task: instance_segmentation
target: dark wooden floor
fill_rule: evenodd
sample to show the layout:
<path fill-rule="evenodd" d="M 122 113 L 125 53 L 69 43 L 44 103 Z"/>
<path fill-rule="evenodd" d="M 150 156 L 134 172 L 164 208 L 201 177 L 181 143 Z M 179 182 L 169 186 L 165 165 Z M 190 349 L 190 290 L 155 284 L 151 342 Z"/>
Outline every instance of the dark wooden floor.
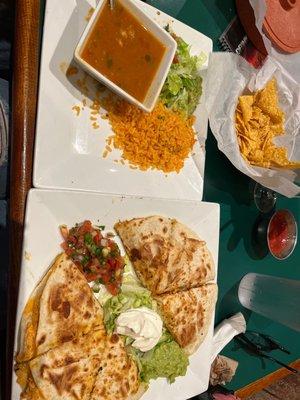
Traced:
<path fill-rule="evenodd" d="M 283 378 L 272 384 L 260 392 L 256 394 L 249 396 L 244 400 L 300 400 L 300 374 L 291 374 Z"/>

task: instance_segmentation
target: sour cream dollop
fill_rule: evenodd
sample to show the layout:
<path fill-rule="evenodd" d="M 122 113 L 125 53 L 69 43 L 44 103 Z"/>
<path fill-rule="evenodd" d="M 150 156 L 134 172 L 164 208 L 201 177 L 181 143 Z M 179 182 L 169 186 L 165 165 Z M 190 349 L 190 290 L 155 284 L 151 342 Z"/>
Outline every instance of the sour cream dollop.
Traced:
<path fill-rule="evenodd" d="M 151 350 L 158 342 L 162 334 L 162 329 L 163 325 L 162 320 L 156 312 L 146 307 L 141 307 L 128 310 L 120 314 L 116 320 L 116 332 L 119 334 L 128 336 L 134 339 L 132 346 L 143 352 Z"/>

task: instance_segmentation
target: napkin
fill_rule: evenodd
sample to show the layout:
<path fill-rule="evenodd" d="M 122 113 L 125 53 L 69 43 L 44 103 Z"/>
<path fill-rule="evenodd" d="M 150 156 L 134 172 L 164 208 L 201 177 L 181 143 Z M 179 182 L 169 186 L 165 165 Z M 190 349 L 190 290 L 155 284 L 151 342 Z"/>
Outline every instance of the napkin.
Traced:
<path fill-rule="evenodd" d="M 216 139 L 220 150 L 224 153 L 236 168 L 260 184 L 288 197 L 294 197 L 300 193 L 300 187 L 294 182 L 298 176 L 294 171 L 281 169 L 256 167 L 246 162 L 240 153 L 235 128 L 235 112 L 239 97 L 247 89 L 254 91 L 262 89 L 271 78 L 276 77 L 279 95 L 279 105 L 286 115 L 285 128 L 285 135 L 279 136 L 274 140 L 275 144 L 287 146 L 289 160 L 300 161 L 300 86 L 284 68 L 281 64 L 269 57 L 260 70 L 256 70 L 239 55 L 230 53 L 212 53 L 210 57 L 206 82 L 206 106 L 209 116 L 210 128 Z"/>
<path fill-rule="evenodd" d="M 215 359 L 211 367 L 210 376 L 210 384 L 213 386 L 220 385 L 224 385 L 232 380 L 238 366 L 238 362 L 237 361 L 221 355 L 218 355 Z"/>
<path fill-rule="evenodd" d="M 231 317 L 222 321 L 215 329 L 213 339 L 211 357 L 211 362 L 212 364 L 216 357 L 221 351 L 233 338 L 235 336 L 246 331 L 246 322 L 243 314 L 240 312 Z"/>

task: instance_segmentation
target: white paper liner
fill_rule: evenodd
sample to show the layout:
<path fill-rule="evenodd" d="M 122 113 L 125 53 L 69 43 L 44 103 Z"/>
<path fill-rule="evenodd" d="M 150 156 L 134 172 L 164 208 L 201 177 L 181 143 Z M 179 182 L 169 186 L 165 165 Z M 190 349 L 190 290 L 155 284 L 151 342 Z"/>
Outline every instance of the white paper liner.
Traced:
<path fill-rule="evenodd" d="M 294 181 L 298 175 L 293 171 L 280 169 L 256 167 L 247 163 L 240 153 L 235 128 L 235 112 L 239 96 L 243 94 L 247 89 L 254 91 L 262 89 L 271 78 L 276 77 L 279 95 L 279 105 L 285 113 L 286 117 L 285 126 L 285 135 L 277 138 L 275 144 L 287 146 L 289 160 L 300 161 L 300 86 L 281 65 L 269 58 L 259 71 L 255 69 L 243 58 L 233 53 L 212 53 L 209 62 L 208 74 L 206 82 L 206 102 L 211 130 L 217 141 L 219 149 L 223 152 L 237 169 L 259 183 L 271 189 L 288 197 L 293 197 L 300 193 L 300 188 Z"/>

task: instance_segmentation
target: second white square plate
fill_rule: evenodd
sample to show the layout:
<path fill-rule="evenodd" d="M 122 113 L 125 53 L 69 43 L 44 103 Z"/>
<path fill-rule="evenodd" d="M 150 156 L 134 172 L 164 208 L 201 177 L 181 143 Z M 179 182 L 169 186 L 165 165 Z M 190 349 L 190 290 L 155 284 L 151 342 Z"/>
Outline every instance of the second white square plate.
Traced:
<path fill-rule="evenodd" d="M 199 141 L 194 145 L 193 154 L 185 162 L 183 169 L 178 173 L 165 173 L 153 170 L 143 172 L 115 162 L 114 159 L 120 159 L 120 152 L 115 150 L 108 158 L 101 157 L 106 146 L 105 139 L 112 134 L 108 121 L 99 118 L 95 121 L 90 109 L 93 98 L 93 82 L 80 71 L 76 74 L 74 68 L 67 77 L 66 69 L 72 60 L 75 47 L 87 23 L 86 17 L 91 6 L 95 6 L 95 0 L 70 0 L 66 1 L 56 0 L 47 0 L 46 7 L 43 37 L 36 135 L 33 186 L 40 188 L 70 189 L 132 195 L 140 195 L 164 198 L 202 200 L 205 156 L 205 144 L 208 120 L 204 104 L 205 92 L 194 114 L 196 118 L 195 128 Z M 192 54 L 206 53 L 207 58 L 212 49 L 212 42 L 210 38 L 148 5 L 136 0 L 137 5 L 144 9 L 146 13 L 164 27 L 169 24 L 171 29 L 191 46 Z M 205 78 L 206 60 L 202 73 Z M 86 96 L 81 95 L 88 88 Z"/>
<path fill-rule="evenodd" d="M 59 225 L 66 224 L 70 227 L 76 223 L 88 219 L 97 224 L 105 225 L 107 230 L 112 230 L 115 223 L 120 219 L 127 219 L 158 214 L 177 219 L 193 230 L 206 242 L 214 260 L 216 271 L 218 262 L 219 226 L 219 204 L 189 201 L 164 200 L 160 199 L 117 196 L 71 191 L 40 190 L 32 189 L 28 195 L 24 234 L 23 251 L 15 337 L 15 351 L 17 351 L 17 341 L 19 325 L 23 309 L 33 289 L 46 271 L 57 254 L 62 251 L 60 247 L 62 240 L 59 230 Z M 185 400 L 206 390 L 208 386 L 211 360 L 211 349 L 214 321 L 213 317 L 211 325 L 205 340 L 194 355 L 190 357 L 190 363 L 186 376 L 177 378 L 174 384 L 170 385 L 165 379 L 159 379 L 151 382 L 149 389 L 143 396 L 141 400 Z M 13 372 L 13 383 L 12 400 L 19 399 L 20 389 Z M 122 250 L 124 252 L 121 242 L 116 238 Z"/>

